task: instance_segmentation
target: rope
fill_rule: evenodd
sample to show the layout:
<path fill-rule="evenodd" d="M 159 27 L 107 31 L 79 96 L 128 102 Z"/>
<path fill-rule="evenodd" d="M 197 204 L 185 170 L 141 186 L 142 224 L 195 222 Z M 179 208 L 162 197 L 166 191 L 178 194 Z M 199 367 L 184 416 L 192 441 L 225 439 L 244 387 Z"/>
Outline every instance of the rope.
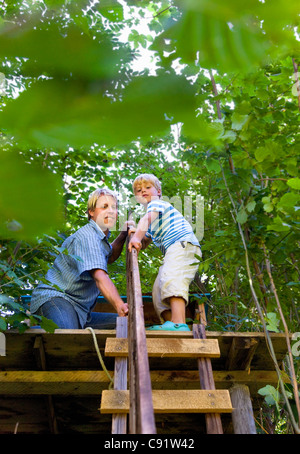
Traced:
<path fill-rule="evenodd" d="M 110 389 L 111 389 L 114 383 L 114 381 L 110 374 L 109 373 L 105 365 L 99 348 L 95 332 L 94 332 L 93 328 L 89 327 L 84 328 L 88 330 L 91 332 L 93 338 L 94 344 L 98 357 L 98 358 L 103 369 L 110 381 L 109 388 Z"/>

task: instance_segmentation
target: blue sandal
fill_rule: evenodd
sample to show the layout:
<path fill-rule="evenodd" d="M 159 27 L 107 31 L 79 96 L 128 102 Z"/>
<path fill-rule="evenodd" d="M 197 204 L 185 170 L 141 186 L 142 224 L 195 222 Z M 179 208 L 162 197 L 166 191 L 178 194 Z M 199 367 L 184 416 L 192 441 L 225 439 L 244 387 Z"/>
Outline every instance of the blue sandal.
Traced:
<path fill-rule="evenodd" d="M 164 324 L 160 325 L 154 325 L 148 328 L 147 329 L 147 330 L 156 331 L 190 331 L 190 330 L 187 324 L 176 324 L 170 321 L 166 321 Z"/>

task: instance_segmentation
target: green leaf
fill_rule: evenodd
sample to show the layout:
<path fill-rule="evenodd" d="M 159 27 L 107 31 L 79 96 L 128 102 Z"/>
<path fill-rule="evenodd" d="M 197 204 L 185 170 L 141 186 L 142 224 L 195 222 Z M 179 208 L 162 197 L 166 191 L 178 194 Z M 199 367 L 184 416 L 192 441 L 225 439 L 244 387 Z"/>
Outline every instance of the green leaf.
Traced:
<path fill-rule="evenodd" d="M 5 331 L 7 328 L 7 324 L 3 317 L 0 317 L 0 331 Z"/>
<path fill-rule="evenodd" d="M 248 202 L 245 208 L 246 208 L 246 209 L 249 213 L 254 211 L 256 204 L 255 200 L 251 200 L 253 201 Z"/>
<path fill-rule="evenodd" d="M 268 213 L 273 211 L 274 207 L 272 203 L 270 202 L 266 203 L 265 203 L 263 207 L 264 208 L 264 212 L 265 211 Z"/>
<path fill-rule="evenodd" d="M 277 209 L 283 212 L 289 213 L 293 214 L 295 211 L 295 207 L 297 203 L 300 198 L 300 194 L 297 194 L 292 192 L 288 192 L 282 196 L 277 204 Z"/>
<path fill-rule="evenodd" d="M 266 386 L 258 390 L 258 393 L 261 395 L 265 397 L 265 401 L 269 404 L 267 405 L 274 405 L 274 403 L 277 407 L 278 409 L 278 405 L 280 398 L 280 393 L 274 387 L 270 385 L 266 385 Z"/>
<path fill-rule="evenodd" d="M 229 143 L 233 143 L 236 139 L 237 135 L 236 134 L 233 130 L 229 130 L 225 131 L 221 138 L 226 142 Z"/>
<path fill-rule="evenodd" d="M 273 218 L 273 223 L 267 225 L 267 230 L 280 232 L 289 231 L 291 226 L 286 223 L 284 223 L 280 216 L 277 216 Z"/>
<path fill-rule="evenodd" d="M 267 323 L 266 327 L 268 331 L 276 332 L 277 333 L 279 332 L 279 328 L 278 328 L 280 321 L 277 317 L 277 314 L 272 312 L 268 312 L 270 313 L 267 313 Z"/>
<path fill-rule="evenodd" d="M 41 23 L 36 23 L 29 21 L 22 26 L 5 23 L 0 29 L 0 38 L 1 42 L 0 51 L 0 56 L 5 57 L 19 57 L 26 58 L 23 64 L 23 70 L 25 74 L 33 76 L 39 76 L 43 74 L 66 77 L 70 76 L 96 80 L 100 80 L 117 74 L 120 61 L 127 58 L 123 51 L 117 49 L 107 35 L 102 33 L 98 35 L 97 40 L 81 32 L 79 28 L 72 26 L 65 28 L 63 33 L 55 23 L 46 26 Z"/>
<path fill-rule="evenodd" d="M 269 231 L 284 232 L 289 231 L 291 227 L 287 224 L 281 224 L 281 225 L 273 223 L 274 224 L 271 224 L 267 225 L 267 230 Z"/>
<path fill-rule="evenodd" d="M 182 9 L 182 14 L 179 19 L 170 24 L 169 28 L 157 38 L 152 49 L 159 50 L 163 49 L 166 40 L 170 40 L 175 49 L 174 58 L 180 58 L 183 63 L 193 64 L 198 57 L 200 66 L 204 68 L 217 68 L 224 72 L 237 70 L 242 71 L 249 70 L 249 68 L 258 63 L 264 54 L 267 44 L 260 29 L 245 24 L 241 21 L 234 21 L 232 17 L 228 18 L 228 12 L 230 8 L 225 11 L 220 2 L 215 2 L 213 6 L 210 2 L 188 1 L 190 2 L 179 2 Z M 226 14 L 220 14 L 220 11 Z"/>
<path fill-rule="evenodd" d="M 213 145 L 217 145 L 221 143 L 219 139 L 223 138 L 224 129 L 222 123 L 218 121 L 212 122 L 207 122 L 204 118 L 200 116 L 193 118 L 191 116 L 188 121 L 184 124 L 182 129 L 184 134 L 195 140 L 209 144 Z"/>
<path fill-rule="evenodd" d="M 260 147 L 256 149 L 254 155 L 255 153 L 255 158 L 260 162 L 264 161 L 266 158 L 270 156 L 269 150 L 265 148 L 261 147 Z"/>
<path fill-rule="evenodd" d="M 102 93 L 91 94 L 89 90 L 78 81 L 59 82 L 55 80 L 49 80 L 36 83 L 17 98 L 9 103 L 0 115 L 0 120 L 7 130 L 27 141 L 34 146 L 51 147 L 65 147 L 69 145 L 74 147 L 91 146 L 96 143 L 110 146 L 128 143 L 139 138 L 148 138 L 153 134 L 165 134 L 169 129 L 170 123 L 187 122 L 193 117 L 196 108 L 195 89 L 185 78 L 171 74 L 152 77 L 136 77 L 123 91 L 122 100 L 113 102 Z"/>
<path fill-rule="evenodd" d="M 255 154 L 256 159 L 260 162 L 265 161 L 263 160 L 268 160 L 272 162 L 277 161 L 279 158 L 284 157 L 284 151 L 280 144 L 278 144 L 275 142 L 268 142 L 263 146 L 265 147 L 260 147 L 256 149 Z"/>
<path fill-rule="evenodd" d="M 204 163 L 204 164 L 208 171 L 212 172 L 216 172 L 217 173 L 221 171 L 220 165 L 218 160 L 212 158 L 208 158 Z"/>
<path fill-rule="evenodd" d="M 0 294 L 0 305 L 5 305 L 14 303 L 14 302 L 13 298 L 9 296 L 4 294 Z"/>
<path fill-rule="evenodd" d="M 232 116 L 232 129 L 239 130 L 241 130 L 247 121 L 249 117 L 248 115 L 242 115 L 236 112 L 234 112 Z"/>
<path fill-rule="evenodd" d="M 300 189 L 300 178 L 292 178 L 287 181 L 287 184 L 292 188 L 298 190 Z"/>
<path fill-rule="evenodd" d="M 41 320 L 40 324 L 41 328 L 48 332 L 53 333 L 58 327 L 53 321 L 44 317 L 42 317 Z"/>
<path fill-rule="evenodd" d="M 0 185 L 0 232 L 1 236 L 7 238 L 28 239 L 32 239 L 39 235 L 52 231 L 60 225 L 62 219 L 61 212 L 61 199 L 59 193 L 61 183 L 60 178 L 52 173 L 48 169 L 32 164 L 27 164 L 16 150 L 9 152 L 1 150 Z"/>
<path fill-rule="evenodd" d="M 246 212 L 245 208 L 241 208 L 243 209 L 240 209 L 236 217 L 237 222 L 241 224 L 244 224 L 247 220 L 248 216 Z"/>
<path fill-rule="evenodd" d="M 97 5 L 97 8 L 101 14 L 112 22 L 121 21 L 123 20 L 123 8 L 121 4 L 116 0 L 101 0 L 100 4 Z"/>

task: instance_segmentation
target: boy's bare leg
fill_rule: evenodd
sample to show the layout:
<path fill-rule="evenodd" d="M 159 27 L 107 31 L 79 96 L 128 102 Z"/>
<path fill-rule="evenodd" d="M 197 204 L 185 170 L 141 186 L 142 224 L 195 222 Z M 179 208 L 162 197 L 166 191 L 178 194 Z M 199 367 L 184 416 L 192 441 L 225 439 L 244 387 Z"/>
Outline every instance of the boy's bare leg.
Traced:
<path fill-rule="evenodd" d="M 186 321 L 185 300 L 181 297 L 170 297 L 169 301 L 171 309 L 172 310 L 166 310 L 161 314 L 162 318 L 166 321 L 172 321 L 173 323 L 180 324 L 184 323 L 185 325 Z"/>
<path fill-rule="evenodd" d="M 186 322 L 186 307 L 185 300 L 181 297 L 171 297 L 170 300 L 171 311 L 172 315 L 171 320 L 173 323 L 180 324 L 185 324 Z"/>

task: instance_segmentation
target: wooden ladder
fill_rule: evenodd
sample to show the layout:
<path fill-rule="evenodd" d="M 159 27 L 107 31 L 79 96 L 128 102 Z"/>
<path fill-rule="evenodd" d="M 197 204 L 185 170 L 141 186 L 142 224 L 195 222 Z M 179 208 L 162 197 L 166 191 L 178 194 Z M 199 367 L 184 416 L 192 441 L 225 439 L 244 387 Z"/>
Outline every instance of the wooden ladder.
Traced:
<path fill-rule="evenodd" d="M 106 338 L 105 355 L 115 357 L 114 390 L 103 390 L 100 412 L 113 414 L 112 427 L 112 434 L 127 434 L 127 414 L 129 414 L 129 434 L 156 434 L 154 413 L 205 413 L 207 434 L 223 434 L 221 419 L 221 413 L 227 413 L 232 412 L 229 390 L 216 390 L 213 377 L 211 358 L 221 356 L 217 339 L 206 339 L 205 330 L 206 322 L 205 318 L 204 305 L 200 305 L 200 323 L 193 326 L 193 338 L 177 337 L 146 338 L 143 307 L 137 256 L 134 248 L 131 253 L 127 253 L 127 300 L 130 308 L 128 320 L 128 337 L 127 333 L 127 318 L 117 318 L 116 338 Z M 198 363 L 201 390 L 152 390 L 148 357 L 163 357 L 193 357 Z M 127 387 L 127 364 L 129 360 L 129 391 Z"/>

